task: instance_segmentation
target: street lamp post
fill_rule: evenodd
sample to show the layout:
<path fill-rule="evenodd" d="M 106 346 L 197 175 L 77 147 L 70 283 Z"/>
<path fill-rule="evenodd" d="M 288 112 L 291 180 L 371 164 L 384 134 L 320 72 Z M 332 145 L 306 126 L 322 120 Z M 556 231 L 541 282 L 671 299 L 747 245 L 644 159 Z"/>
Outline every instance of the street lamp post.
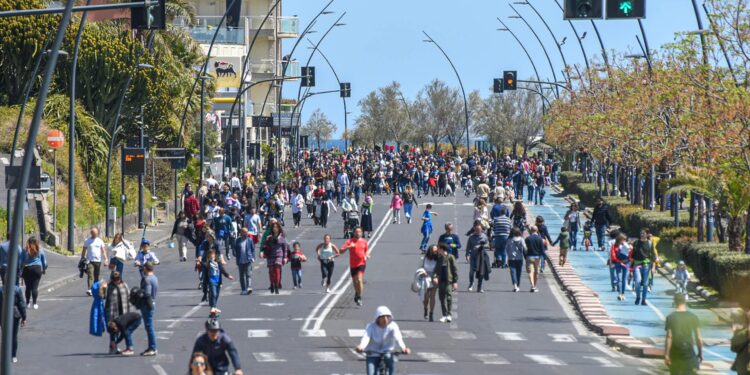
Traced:
<path fill-rule="evenodd" d="M 431 36 L 424 31 L 423 30 L 423 34 L 429 39 L 423 41 L 425 42 L 434 44 L 440 51 L 449 63 L 456 75 L 462 92 L 464 103 L 465 120 L 466 134 L 466 144 L 467 158 L 470 154 L 470 128 L 469 121 L 468 102 L 463 84 L 459 73 L 453 62 L 445 51 Z"/>
<path fill-rule="evenodd" d="M 566 37 L 561 40 L 558 39 L 550 27 L 546 20 L 538 10 L 528 1 L 522 1 L 520 2 L 514 2 L 514 4 L 524 5 L 528 5 L 537 15 L 543 23 L 550 34 L 560 54 L 563 64 L 563 75 L 564 79 L 567 76 L 568 85 L 571 85 L 570 75 L 567 71 L 568 64 L 563 51 L 562 47 L 567 39 Z M 520 17 L 520 13 L 516 12 L 517 13 Z"/>
<path fill-rule="evenodd" d="M 321 56 L 327 64 L 331 70 L 339 86 L 341 86 L 341 81 L 334 67 L 330 61 L 321 49 L 315 46 L 315 49 Z M 347 98 L 342 96 L 343 105 L 344 111 L 344 134 L 347 134 L 347 121 L 348 117 L 347 104 Z M 345 137 L 345 150 L 348 150 L 348 139 L 349 138 Z M 299 125 L 297 128 L 297 135 L 299 138 Z M 308 40 L 309 43 L 312 44 L 312 41 Z M 299 149 L 296 154 L 299 155 Z"/>
<path fill-rule="evenodd" d="M 497 20 L 502 24 L 503 28 L 496 29 L 499 31 L 505 31 L 511 34 L 525 53 L 531 64 L 537 79 L 537 81 L 541 81 L 536 65 L 533 59 L 525 46 L 509 26 L 498 17 L 497 16 Z M 542 90 L 541 82 L 538 86 L 540 91 Z"/>
<path fill-rule="evenodd" d="M 526 20 L 515 8 L 512 4 L 508 4 L 511 8 L 516 14 L 516 16 L 509 16 L 509 18 L 513 18 L 520 19 L 525 23 L 535 37 L 539 43 L 546 57 L 552 72 L 553 78 L 555 82 L 557 79 L 554 66 L 544 44 L 534 29 Z M 555 88 L 556 98 L 559 98 L 559 89 Z"/>

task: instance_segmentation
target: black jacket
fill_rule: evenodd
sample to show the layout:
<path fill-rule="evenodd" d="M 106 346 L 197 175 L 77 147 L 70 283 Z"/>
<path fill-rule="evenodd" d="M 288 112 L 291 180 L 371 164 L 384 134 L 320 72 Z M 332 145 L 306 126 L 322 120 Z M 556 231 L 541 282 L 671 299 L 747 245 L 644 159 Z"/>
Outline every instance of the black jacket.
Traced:
<path fill-rule="evenodd" d="M 600 225 L 604 225 L 609 226 L 613 221 L 609 212 L 609 206 L 606 204 L 602 204 L 602 205 L 594 207 L 592 215 L 592 221 L 595 225 L 599 226 Z"/>
<path fill-rule="evenodd" d="M 15 286 L 14 297 L 15 297 L 14 304 L 14 319 L 20 319 L 25 321 L 27 317 L 26 312 L 26 304 L 24 296 L 19 286 Z M 4 288 L 0 288 L 0 305 L 4 304 L 3 303 L 3 298 Z"/>
<path fill-rule="evenodd" d="M 192 353 L 201 352 L 206 355 L 213 371 L 218 374 L 227 372 L 229 367 L 229 360 L 230 358 L 235 369 L 241 369 L 241 365 L 238 353 L 232 340 L 228 335 L 224 333 L 224 330 L 220 330 L 219 336 L 217 340 L 212 342 L 206 333 L 199 336 L 194 345 Z"/>

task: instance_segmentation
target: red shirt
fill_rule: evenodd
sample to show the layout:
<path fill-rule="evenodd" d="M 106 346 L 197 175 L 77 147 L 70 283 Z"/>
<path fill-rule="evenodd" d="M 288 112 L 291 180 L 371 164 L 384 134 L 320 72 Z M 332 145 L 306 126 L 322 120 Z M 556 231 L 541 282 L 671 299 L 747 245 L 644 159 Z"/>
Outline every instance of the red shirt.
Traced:
<path fill-rule="evenodd" d="M 349 252 L 350 268 L 355 268 L 366 264 L 366 255 L 368 251 L 368 241 L 362 238 L 358 240 L 352 238 L 346 241 L 342 247 L 345 248 L 354 243 L 355 247 L 348 250 Z"/>

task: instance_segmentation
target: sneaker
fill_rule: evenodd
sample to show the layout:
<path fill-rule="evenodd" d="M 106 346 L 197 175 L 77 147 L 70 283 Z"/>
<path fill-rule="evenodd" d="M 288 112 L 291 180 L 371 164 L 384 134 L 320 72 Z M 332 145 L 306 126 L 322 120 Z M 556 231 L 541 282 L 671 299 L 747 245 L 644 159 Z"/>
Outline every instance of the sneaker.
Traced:
<path fill-rule="evenodd" d="M 480 293 L 484 293 L 484 289 L 480 289 L 476 292 Z"/>
<path fill-rule="evenodd" d="M 470 285 L 468 288 L 469 293 L 470 292 L 473 291 L 473 286 Z"/>
<path fill-rule="evenodd" d="M 326 294 L 331 293 L 331 291 L 329 287 L 328 286 L 325 290 L 325 292 L 328 293 Z"/>
<path fill-rule="evenodd" d="M 648 301 L 644 300 L 642 302 L 641 300 L 641 305 L 643 306 L 647 306 L 647 302 Z"/>
<path fill-rule="evenodd" d="M 18 361 L 17 357 L 13 357 L 12 360 L 13 363 L 17 363 Z"/>
<path fill-rule="evenodd" d="M 38 310 L 39 307 L 38 304 L 34 303 L 36 304 L 33 304 L 33 308 L 34 310 Z"/>
<path fill-rule="evenodd" d="M 514 286 L 513 292 L 515 293 L 519 292 L 520 289 L 516 286 L 515 288 Z"/>
<path fill-rule="evenodd" d="M 88 296 L 92 296 L 92 293 L 90 289 L 88 290 L 86 290 L 86 295 Z"/>
<path fill-rule="evenodd" d="M 109 352 L 110 355 L 119 354 L 123 353 L 119 350 L 119 348 L 114 347 L 110 347 Z"/>
<path fill-rule="evenodd" d="M 119 353 L 122 355 L 125 356 L 131 356 L 135 354 L 133 350 L 131 348 L 127 348 L 127 349 Z"/>
<path fill-rule="evenodd" d="M 442 323 L 448 322 L 447 321 L 448 318 L 445 316 L 442 317 L 438 320 Z"/>
<path fill-rule="evenodd" d="M 362 300 L 361 298 L 357 299 L 355 302 L 357 305 L 358 306 L 362 307 L 361 306 L 363 305 Z"/>
<path fill-rule="evenodd" d="M 297 289 L 297 286 L 295 285 L 294 284 L 293 289 Z"/>
<path fill-rule="evenodd" d="M 158 351 L 153 349 L 148 349 L 142 353 L 141 352 L 141 356 L 156 356 L 158 353 Z"/>
<path fill-rule="evenodd" d="M 248 294 L 249 295 L 253 293 L 253 292 L 252 288 L 249 288 L 248 291 L 247 295 Z"/>
<path fill-rule="evenodd" d="M 635 304 L 634 302 L 635 305 L 639 305 L 641 301 L 641 300 L 638 296 L 635 300 Z"/>
<path fill-rule="evenodd" d="M 248 294 L 248 292 L 246 291 L 241 291 L 240 295 L 244 295 L 243 296 Z"/>
<path fill-rule="evenodd" d="M 326 280 L 322 280 L 321 282 L 321 286 L 325 288 L 326 286 Z"/>
<path fill-rule="evenodd" d="M 446 317 L 446 322 L 448 323 L 452 322 L 452 318 L 450 315 Z"/>

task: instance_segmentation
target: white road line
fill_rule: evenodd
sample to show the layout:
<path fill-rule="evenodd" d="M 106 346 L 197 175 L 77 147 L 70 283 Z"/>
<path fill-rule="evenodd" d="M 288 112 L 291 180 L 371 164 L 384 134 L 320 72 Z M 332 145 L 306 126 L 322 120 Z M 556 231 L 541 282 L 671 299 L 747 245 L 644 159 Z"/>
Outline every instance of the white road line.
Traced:
<path fill-rule="evenodd" d="M 232 318 L 228 319 L 224 319 L 229 321 L 246 322 L 263 322 L 286 321 L 301 321 L 305 319 L 303 318 Z"/>
<path fill-rule="evenodd" d="M 266 338 L 270 337 L 271 331 L 272 330 L 248 330 L 248 338 Z"/>
<path fill-rule="evenodd" d="M 510 362 L 497 354 L 492 354 L 472 354 L 472 358 L 473 357 L 479 360 L 486 365 L 505 365 L 510 364 Z"/>
<path fill-rule="evenodd" d="M 403 338 L 418 339 L 423 339 L 426 337 L 424 333 L 424 332 L 417 330 L 401 330 Z"/>
<path fill-rule="evenodd" d="M 272 352 L 255 352 L 257 353 L 253 353 L 253 355 L 257 362 L 286 362 L 286 359 L 279 357 L 276 353 Z"/>
<path fill-rule="evenodd" d="M 445 353 L 420 352 L 416 354 L 424 360 L 431 363 L 455 363 L 455 360 L 452 359 Z"/>
<path fill-rule="evenodd" d="M 606 358 L 602 357 L 584 356 L 583 358 L 589 359 L 599 363 L 602 367 L 623 367 L 623 365 L 617 362 L 610 360 Z"/>
<path fill-rule="evenodd" d="M 524 341 L 528 340 L 520 333 L 514 332 L 496 332 L 496 333 L 502 340 L 509 341 Z"/>
<path fill-rule="evenodd" d="M 349 337 L 360 338 L 364 336 L 365 332 L 365 330 L 363 329 L 348 329 L 348 333 Z"/>
<path fill-rule="evenodd" d="M 195 313 L 203 307 L 209 305 L 205 302 L 201 302 L 186 313 L 183 316 L 176 320 L 171 323 L 167 328 L 172 329 L 176 327 L 183 321 L 189 318 Z"/>
<path fill-rule="evenodd" d="M 313 362 L 343 362 L 343 358 L 339 354 L 335 352 L 308 352 L 309 356 L 312 358 Z"/>
<path fill-rule="evenodd" d="M 622 355 L 617 352 L 616 352 L 609 347 L 601 343 L 595 342 L 591 342 L 590 345 L 603 353 L 608 356 L 612 358 L 620 358 L 624 355 Z"/>
<path fill-rule="evenodd" d="M 301 331 L 299 333 L 300 337 L 325 337 L 327 336 L 326 331 L 321 329 L 316 331 L 311 330 Z"/>
<path fill-rule="evenodd" d="M 172 336 L 174 332 L 172 331 L 156 331 L 157 339 L 160 340 L 169 340 Z"/>
<path fill-rule="evenodd" d="M 477 338 L 475 334 L 471 332 L 465 331 L 448 331 L 448 332 L 452 339 L 457 340 L 474 340 Z"/>
<path fill-rule="evenodd" d="M 269 291 L 268 290 L 258 294 L 258 295 L 263 297 L 276 296 L 287 296 L 291 295 L 291 290 L 280 290 L 278 294 L 273 294 Z"/>
<path fill-rule="evenodd" d="M 577 341 L 577 340 L 573 335 L 567 334 L 548 334 L 553 340 L 553 342 L 566 343 L 578 342 Z"/>
<path fill-rule="evenodd" d="M 260 303 L 260 305 L 268 307 L 277 307 L 284 306 L 284 303 L 278 302 L 273 302 L 269 303 Z"/>
<path fill-rule="evenodd" d="M 164 370 L 162 366 L 158 364 L 153 364 L 152 366 L 158 375 L 168 375 L 168 373 Z"/>
<path fill-rule="evenodd" d="M 551 356 L 546 355 L 532 354 L 525 354 L 524 356 L 541 365 L 558 366 L 565 366 L 565 363 Z"/>

